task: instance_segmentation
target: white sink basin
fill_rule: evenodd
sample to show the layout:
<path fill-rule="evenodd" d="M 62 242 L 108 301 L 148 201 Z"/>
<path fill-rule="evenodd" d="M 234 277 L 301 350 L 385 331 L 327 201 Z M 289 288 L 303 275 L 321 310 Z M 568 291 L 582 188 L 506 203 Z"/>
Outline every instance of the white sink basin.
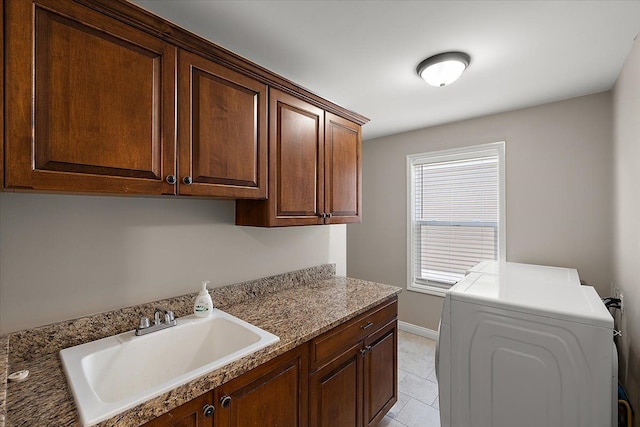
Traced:
<path fill-rule="evenodd" d="M 177 319 L 176 326 L 138 337 L 132 331 L 62 350 L 60 354 L 65 373 L 76 403 L 82 424 L 86 426 L 91 426 L 198 377 L 279 341 L 278 337 L 226 313 L 215 308 L 210 318 L 188 316 Z"/>

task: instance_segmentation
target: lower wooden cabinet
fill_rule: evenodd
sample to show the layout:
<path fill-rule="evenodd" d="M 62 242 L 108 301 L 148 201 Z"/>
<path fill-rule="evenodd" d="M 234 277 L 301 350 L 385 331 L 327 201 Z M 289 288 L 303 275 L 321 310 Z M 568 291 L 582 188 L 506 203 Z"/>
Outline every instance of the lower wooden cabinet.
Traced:
<path fill-rule="evenodd" d="M 397 400 L 397 300 L 381 305 L 358 317 L 325 333 L 311 341 L 311 350 L 312 372 L 310 376 L 309 406 L 310 420 L 310 427 L 363 427 L 375 426 L 384 416 Z"/>
<path fill-rule="evenodd" d="M 362 379 L 363 371 L 362 367 L 363 363 L 360 345 L 355 345 L 319 370 L 310 376 L 310 390 L 309 394 L 310 400 L 310 427 L 329 427 L 340 426 L 351 427 L 362 426 L 362 395 L 363 383 Z"/>
<path fill-rule="evenodd" d="M 397 401 L 398 392 L 397 387 L 397 359 L 398 337 L 397 320 L 394 320 L 365 340 L 364 366 L 363 409 L 365 426 L 373 426 L 378 423 Z"/>
<path fill-rule="evenodd" d="M 397 299 L 393 298 L 335 328 L 242 375 L 146 424 L 147 427 L 240 427 L 367 427 L 376 426 L 397 400 Z"/>
<path fill-rule="evenodd" d="M 214 393 L 216 402 L 215 427 L 237 427 L 298 426 L 303 427 L 307 426 L 307 402 L 308 376 L 307 345 L 302 345 L 217 388 Z"/>
<path fill-rule="evenodd" d="M 161 416 L 145 424 L 145 427 L 214 427 L 214 411 L 211 410 L 213 402 L 213 392 L 209 392 L 188 402 Z"/>

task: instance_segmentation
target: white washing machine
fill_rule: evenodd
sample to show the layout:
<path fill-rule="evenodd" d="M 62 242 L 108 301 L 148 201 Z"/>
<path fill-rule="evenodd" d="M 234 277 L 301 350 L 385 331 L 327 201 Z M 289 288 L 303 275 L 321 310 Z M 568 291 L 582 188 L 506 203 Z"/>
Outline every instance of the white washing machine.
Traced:
<path fill-rule="evenodd" d="M 491 261 L 482 261 L 475 266 L 469 269 L 467 273 L 475 273 L 500 275 L 508 280 L 513 277 L 520 281 L 520 286 L 536 286 L 536 283 L 545 282 L 552 282 L 556 285 L 563 286 L 580 286 L 580 279 L 577 269 L 509 262 Z"/>
<path fill-rule="evenodd" d="M 593 288 L 580 285 L 576 270 L 512 263 L 496 263 L 477 267 L 450 289 L 445 296 L 440 328 L 437 358 L 441 427 L 614 427 L 617 421 L 617 355 L 613 341 L 613 319 Z"/>

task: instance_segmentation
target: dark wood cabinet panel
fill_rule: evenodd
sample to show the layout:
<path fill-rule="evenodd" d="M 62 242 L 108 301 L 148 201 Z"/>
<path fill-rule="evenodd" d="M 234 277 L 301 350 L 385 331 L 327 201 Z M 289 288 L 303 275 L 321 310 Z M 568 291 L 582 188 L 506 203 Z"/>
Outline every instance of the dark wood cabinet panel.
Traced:
<path fill-rule="evenodd" d="M 323 119 L 323 111 L 312 106 L 306 105 L 294 98 L 283 94 L 274 94 L 273 129 L 275 170 L 276 180 L 274 188 L 276 203 L 276 217 L 312 217 L 312 221 L 316 221 L 320 212 L 321 190 L 319 183 L 322 176 L 323 161 L 321 148 L 323 140 L 321 126 Z"/>
<path fill-rule="evenodd" d="M 386 302 L 338 326 L 311 340 L 310 349 L 310 358 L 312 370 L 326 363 L 346 349 L 368 337 L 374 332 L 380 329 L 397 317 L 397 302 L 395 299 Z"/>
<path fill-rule="evenodd" d="M 210 196 L 233 198 L 266 198 L 267 192 L 267 89 L 266 85 L 197 55 L 184 51 L 179 52 L 179 97 L 178 101 L 179 121 L 179 193 L 187 195 Z M 191 178 L 192 184 L 184 184 L 185 177 Z"/>
<path fill-rule="evenodd" d="M 270 93 L 270 122 L 269 199 L 264 202 L 240 201 L 236 202 L 236 225 L 285 226 L 359 222 L 361 217 L 361 127 L 358 125 L 285 93 L 272 89 Z"/>
<path fill-rule="evenodd" d="M 209 392 L 184 404 L 165 414 L 145 424 L 145 427 L 214 427 L 214 421 L 213 412 L 208 416 L 205 415 L 205 408 L 209 405 L 213 405 L 213 392 Z"/>
<path fill-rule="evenodd" d="M 364 421 L 366 426 L 373 426 L 378 423 L 397 401 L 398 394 L 397 387 L 397 320 L 394 320 L 375 334 L 365 340 L 364 377 Z"/>
<path fill-rule="evenodd" d="M 172 194 L 175 188 L 165 183 L 164 175 L 173 174 L 175 166 L 174 145 L 174 91 L 176 49 L 164 41 L 72 2 L 41 0 L 32 5 L 29 1 L 7 2 L 7 20 L 9 27 L 7 34 L 6 117 L 6 185 L 11 188 L 25 188 L 41 190 L 116 192 L 121 193 Z M 32 74 L 37 84 L 32 84 Z"/>
<path fill-rule="evenodd" d="M 24 0 L 3 2 L 1 52 L 4 63 L 0 70 L 2 107 L 0 131 L 4 138 L 0 151 L 0 187 L 9 190 L 156 195 L 161 194 L 259 200 L 237 203 L 237 225 L 280 226 L 354 222 L 360 220 L 361 125 L 369 120 L 325 100 L 259 66 L 198 37 L 126 1 L 98 0 Z"/>
<path fill-rule="evenodd" d="M 361 354 L 361 345 L 354 346 L 310 376 L 310 390 L 309 394 L 310 406 L 310 427 L 332 427 L 336 426 L 349 427 L 362 427 L 362 388 L 363 358 Z"/>
<path fill-rule="evenodd" d="M 323 110 L 288 94 L 272 89 L 270 95 L 269 119 L 270 123 L 269 136 L 269 195 L 267 201 L 259 202 L 239 200 L 236 204 L 236 225 L 270 226 L 311 225 L 324 223 L 322 216 L 324 205 L 324 116 Z"/>
<path fill-rule="evenodd" d="M 397 299 L 394 298 L 343 324 L 311 340 L 310 349 L 310 359 L 312 372 L 309 385 L 310 427 L 339 426 L 343 427 L 374 426 L 380 421 L 397 400 Z"/>
<path fill-rule="evenodd" d="M 308 352 L 306 345 L 302 345 L 221 386 L 215 390 L 216 402 L 216 408 L 215 423 L 216 427 L 253 427 L 280 426 L 307 427 Z"/>
<path fill-rule="evenodd" d="M 332 113 L 327 113 L 325 127 L 325 212 L 330 215 L 329 223 L 352 223 L 360 221 L 361 201 L 361 158 L 362 154 L 361 127 Z"/>

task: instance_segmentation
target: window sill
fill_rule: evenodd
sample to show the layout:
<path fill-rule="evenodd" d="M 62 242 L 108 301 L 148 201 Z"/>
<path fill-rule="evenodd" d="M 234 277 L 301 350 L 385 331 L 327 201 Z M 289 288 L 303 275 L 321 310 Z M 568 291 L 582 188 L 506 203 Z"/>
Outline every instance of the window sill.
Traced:
<path fill-rule="evenodd" d="M 420 285 L 409 283 L 407 286 L 407 290 L 410 291 L 426 294 L 441 297 L 445 296 L 447 290 L 443 289 L 439 287 L 424 285 Z"/>

